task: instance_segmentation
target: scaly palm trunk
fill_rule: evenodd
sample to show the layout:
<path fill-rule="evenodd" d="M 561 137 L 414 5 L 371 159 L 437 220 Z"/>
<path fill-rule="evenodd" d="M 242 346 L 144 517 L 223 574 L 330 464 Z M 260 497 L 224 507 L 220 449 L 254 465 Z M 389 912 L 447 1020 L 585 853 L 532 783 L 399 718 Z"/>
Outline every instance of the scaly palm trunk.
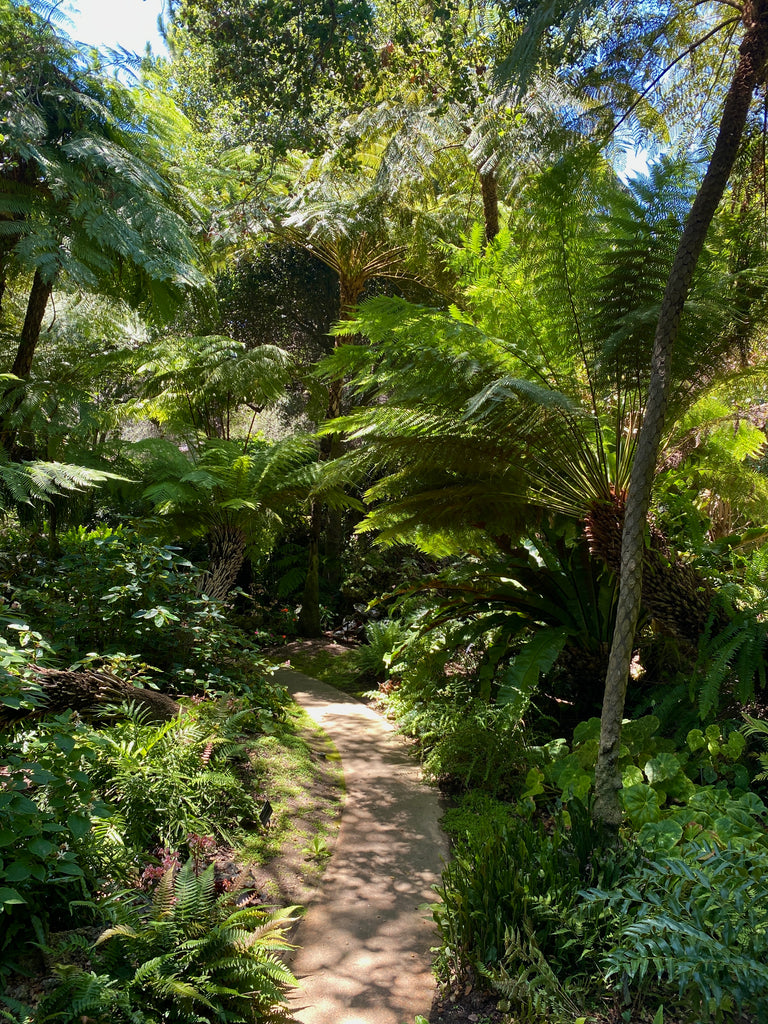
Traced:
<path fill-rule="evenodd" d="M 635 632 L 641 603 L 644 539 L 648 508 L 669 395 L 671 356 L 685 302 L 712 218 L 725 190 L 744 129 L 754 89 L 763 81 L 768 47 L 768 0 L 753 0 L 744 5 L 743 19 L 746 29 L 740 48 L 740 58 L 725 101 L 713 156 L 688 217 L 667 282 L 654 340 L 648 403 L 638 439 L 629 488 L 622 541 L 620 589 L 617 616 L 606 681 L 601 720 L 601 735 L 596 769 L 594 818 L 611 829 L 617 829 L 621 821 L 619 757 L 621 728 Z"/>

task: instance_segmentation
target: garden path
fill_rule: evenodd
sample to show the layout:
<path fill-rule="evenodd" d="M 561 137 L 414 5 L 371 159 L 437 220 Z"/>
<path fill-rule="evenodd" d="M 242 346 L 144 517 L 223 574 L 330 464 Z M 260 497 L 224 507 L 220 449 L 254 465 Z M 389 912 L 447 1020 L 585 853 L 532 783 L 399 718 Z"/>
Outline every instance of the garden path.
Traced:
<path fill-rule="evenodd" d="M 346 794 L 339 835 L 323 879 L 320 894 L 299 925 L 293 940 L 299 945 L 289 962 L 301 985 L 291 998 L 291 1011 L 304 1024 L 412 1024 L 415 1014 L 429 1015 L 435 989 L 429 950 L 437 938 L 427 905 L 435 900 L 431 886 L 439 881 L 442 865 L 448 854 L 447 841 L 438 824 L 440 811 L 437 792 L 423 784 L 419 767 L 403 740 L 380 714 L 341 691 L 284 667 L 277 676 L 297 701 L 334 741 L 343 765 Z"/>

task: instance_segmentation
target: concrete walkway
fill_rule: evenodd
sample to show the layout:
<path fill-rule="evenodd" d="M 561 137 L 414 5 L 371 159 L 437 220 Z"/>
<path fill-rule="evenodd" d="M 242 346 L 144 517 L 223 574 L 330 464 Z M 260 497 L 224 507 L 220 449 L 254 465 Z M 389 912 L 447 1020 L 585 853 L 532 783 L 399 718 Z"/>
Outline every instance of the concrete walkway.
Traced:
<path fill-rule="evenodd" d="M 422 784 L 419 766 L 391 725 L 373 710 L 332 687 L 286 668 L 276 674 L 300 705 L 327 732 L 339 751 L 344 771 L 346 795 L 339 836 L 323 880 L 320 894 L 298 927 L 293 940 L 301 947 L 292 955 L 291 966 L 301 985 L 289 1004 L 296 1019 L 304 1024 L 411 1024 L 416 1014 L 429 1015 L 434 993 L 430 951 L 437 938 L 427 905 L 436 899 L 431 886 L 439 881 L 442 865 L 447 856 L 447 842 L 439 827 L 438 793 Z"/>

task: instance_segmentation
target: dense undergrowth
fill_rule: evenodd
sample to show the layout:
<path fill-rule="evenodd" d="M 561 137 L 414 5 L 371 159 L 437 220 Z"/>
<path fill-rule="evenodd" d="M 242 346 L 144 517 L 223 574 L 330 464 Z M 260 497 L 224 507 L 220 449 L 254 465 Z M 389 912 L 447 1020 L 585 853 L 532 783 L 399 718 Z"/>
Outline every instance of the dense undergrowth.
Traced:
<path fill-rule="evenodd" d="M 292 722 L 285 715 L 287 697 L 247 634 L 230 623 L 223 607 L 196 593 L 197 569 L 177 552 L 125 528 L 76 529 L 61 537 L 62 552 L 54 556 L 10 531 L 3 536 L 4 589 L 2 611 L 0 702 L 3 717 L 2 768 L 0 775 L 0 1019 L 39 1024 L 50 1021 L 149 1022 L 263 1021 L 283 1019 L 283 993 L 292 980 L 280 958 L 293 911 L 266 905 L 248 864 L 273 854 L 285 828 L 279 794 L 268 778 L 277 739 L 287 775 L 300 766 Z M 161 722 L 138 703 L 111 704 L 96 692 L 79 692 L 94 669 L 178 696 L 182 712 Z M 50 713 L 51 690 L 40 687 L 41 671 L 59 669 L 75 710 Z M 269 801 L 278 826 L 268 833 L 263 826 Z"/>
<path fill-rule="evenodd" d="M 733 709 L 708 721 L 679 707 L 679 720 L 693 727 L 675 730 L 657 715 L 641 713 L 625 722 L 621 758 L 625 822 L 618 836 L 607 834 L 589 816 L 600 719 L 584 719 L 568 737 L 550 737 L 556 724 L 539 712 L 534 695 L 522 720 L 516 707 L 481 699 L 477 651 L 452 648 L 446 637 L 407 629 L 402 619 L 389 625 L 389 644 L 379 642 L 385 631 L 377 624 L 370 631 L 372 643 L 347 657 L 345 676 L 371 670 L 378 658 L 380 686 L 371 694 L 417 743 L 427 772 L 451 799 L 442 823 L 452 839 L 453 856 L 438 887 L 434 915 L 440 937 L 435 966 L 444 987 L 463 991 L 468 983 L 491 988 L 512 1021 L 742 1022 L 760 1021 L 766 1016 L 768 910 L 765 778 L 767 725 Z M 655 697 L 662 714 L 666 696 L 662 689 Z"/>

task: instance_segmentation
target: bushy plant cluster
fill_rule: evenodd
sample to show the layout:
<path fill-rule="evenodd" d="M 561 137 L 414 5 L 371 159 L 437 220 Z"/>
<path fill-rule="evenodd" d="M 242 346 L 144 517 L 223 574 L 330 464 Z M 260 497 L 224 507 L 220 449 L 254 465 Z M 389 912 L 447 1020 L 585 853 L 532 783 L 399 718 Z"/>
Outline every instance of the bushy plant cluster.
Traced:
<path fill-rule="evenodd" d="M 546 821 L 506 814 L 493 831 L 474 826 L 457 844 L 437 891 L 442 901 L 433 909 L 442 940 L 437 961 L 443 980 L 480 978 L 499 993 L 502 1008 L 514 1009 L 516 1020 L 571 1022 L 578 1016 L 606 1012 L 611 1003 L 635 1020 L 650 1020 L 661 1006 L 674 1011 L 674 1018 L 697 1023 L 761 1020 L 766 1013 L 768 902 L 765 883 L 768 855 L 761 813 L 752 815 L 748 831 L 746 807 L 741 807 L 742 841 L 723 838 L 731 831 L 729 822 L 711 818 L 710 828 L 669 848 L 666 833 L 645 830 L 616 847 L 592 825 L 583 803 L 572 799 L 569 809 Z"/>
<path fill-rule="evenodd" d="M 160 544 L 126 527 L 101 527 L 90 529 L 79 527 L 61 535 L 61 557 L 51 558 L 25 543 L 20 535 L 7 535 L 1 557 L 6 578 L 2 616 L 13 626 L 36 630 L 46 638 L 59 665 L 106 666 L 118 675 L 174 693 L 194 693 L 204 690 L 246 692 L 254 704 L 276 712 L 281 704 L 281 689 L 271 684 L 255 645 L 245 632 L 233 625 L 221 604 L 196 592 L 202 573 L 175 547 Z"/>
<path fill-rule="evenodd" d="M 536 718 L 535 697 L 524 718 L 480 696 L 484 658 L 451 643 L 457 637 L 447 628 L 409 635 L 393 660 L 394 677 L 383 697 L 403 730 L 417 739 L 427 771 L 449 785 L 458 798 L 443 820 L 454 844 L 453 858 L 443 875 L 434 912 L 441 939 L 437 962 L 443 983 L 489 985 L 515 1020 L 567 1022 L 604 1014 L 649 1024 L 670 1018 L 692 1024 L 734 1024 L 763 1018 L 768 987 L 765 942 L 768 908 L 765 889 L 768 814 L 754 760 L 767 758 L 750 740 L 764 741 L 768 728 L 760 719 L 698 721 L 692 704 L 691 727 L 665 732 L 660 717 L 645 714 L 624 722 L 620 760 L 625 825 L 616 839 L 591 824 L 589 815 L 600 730 L 599 718 L 578 723 L 571 738 L 533 740 L 536 732 L 547 734 L 553 725 Z"/>
<path fill-rule="evenodd" d="M 222 607 L 196 594 L 197 570 L 174 549 L 161 547 L 125 528 L 72 531 L 62 537 L 62 558 L 53 560 L 20 543 L 3 551 L 7 574 L 0 659 L 0 705 L 4 727 L 0 781 L 0 989 L 19 971 L 39 971 L 41 951 L 57 967 L 58 979 L 34 1008 L 3 999 L 7 1019 L 32 1022 L 93 1020 L 135 1024 L 158 1021 L 279 1020 L 283 1017 L 282 994 L 291 977 L 274 954 L 284 943 L 289 914 L 271 915 L 251 904 L 247 892 L 214 875 L 212 859 L 220 846 L 234 845 L 260 827 L 260 781 L 247 756 L 246 740 L 270 731 L 283 712 L 284 692 L 266 676 L 249 640 L 229 623 Z M 46 713 L 46 696 L 37 675 L 39 668 L 106 669 L 125 680 L 180 694 L 181 714 L 159 723 L 137 704 L 116 707 L 97 700 L 88 715 Z M 93 941 L 107 924 L 112 928 L 94 950 Z"/>

